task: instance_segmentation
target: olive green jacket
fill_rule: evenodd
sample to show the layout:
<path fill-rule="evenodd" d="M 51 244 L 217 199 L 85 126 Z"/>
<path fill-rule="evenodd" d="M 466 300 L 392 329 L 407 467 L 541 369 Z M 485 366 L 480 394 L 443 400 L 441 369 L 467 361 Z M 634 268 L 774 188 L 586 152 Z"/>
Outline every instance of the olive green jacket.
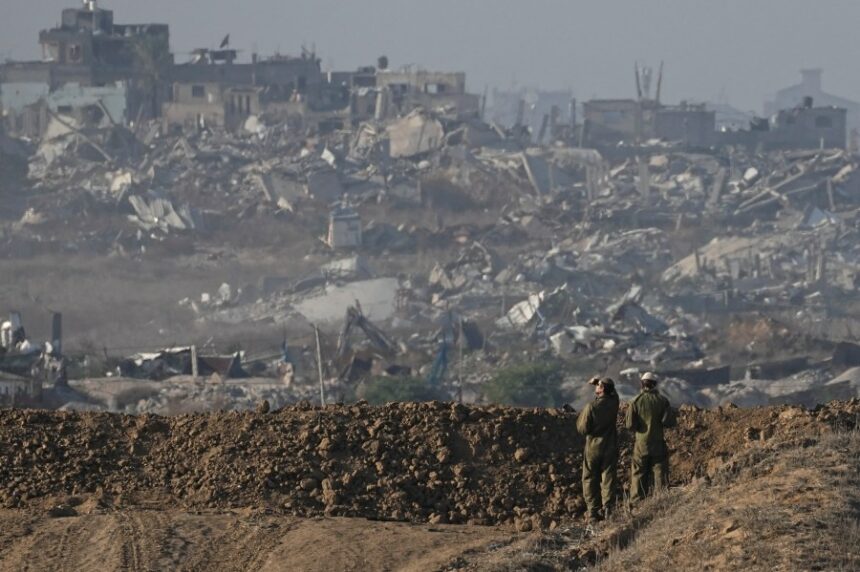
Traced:
<path fill-rule="evenodd" d="M 642 457 L 646 456 L 661 457 L 666 456 L 668 452 L 664 437 L 664 428 L 673 427 L 676 423 L 675 413 L 668 400 L 655 389 L 643 389 L 631 403 L 627 411 L 625 427 L 635 432 L 634 457 Z"/>
<path fill-rule="evenodd" d="M 592 458 L 609 453 L 613 454 L 617 452 L 617 431 L 616 422 L 619 409 L 619 397 L 615 395 L 598 397 L 581 412 L 577 420 L 577 431 L 586 437 L 586 446 L 585 451 L 586 455 Z"/>

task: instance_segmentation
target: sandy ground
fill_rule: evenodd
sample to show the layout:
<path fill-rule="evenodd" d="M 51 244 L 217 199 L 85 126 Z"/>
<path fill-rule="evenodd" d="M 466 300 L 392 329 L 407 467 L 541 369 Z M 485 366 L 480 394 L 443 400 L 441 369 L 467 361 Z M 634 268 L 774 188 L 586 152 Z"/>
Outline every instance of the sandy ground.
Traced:
<path fill-rule="evenodd" d="M 493 527 L 413 525 L 339 518 L 306 519 L 270 516 L 251 512 L 199 513 L 135 510 L 61 518 L 5 510 L 0 512 L 0 571 L 37 571 L 146 571 L 165 570 L 214 572 L 239 570 L 274 571 L 427 571 L 445 568 L 462 554 L 481 550 L 494 543 L 506 542 L 512 534 Z"/>

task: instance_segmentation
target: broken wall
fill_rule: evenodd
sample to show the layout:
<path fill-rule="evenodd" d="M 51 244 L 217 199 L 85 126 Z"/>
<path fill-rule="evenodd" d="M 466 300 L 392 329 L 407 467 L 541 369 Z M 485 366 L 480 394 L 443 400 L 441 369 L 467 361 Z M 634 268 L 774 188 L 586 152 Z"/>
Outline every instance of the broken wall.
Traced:
<path fill-rule="evenodd" d="M 414 113 L 389 126 L 387 130 L 390 140 L 390 157 L 395 158 L 405 158 L 412 157 L 438 149 L 442 146 L 445 134 L 442 124 L 437 120 L 420 113 Z"/>
<path fill-rule="evenodd" d="M 125 124 L 128 117 L 129 88 L 126 82 L 119 82 L 109 86 L 83 86 L 78 83 L 69 83 L 58 89 L 51 91 L 48 83 L 32 82 L 23 83 L 5 83 L 0 86 L 0 105 L 7 116 L 6 123 L 8 131 L 13 134 L 37 138 L 42 136 L 47 126 L 46 114 L 55 113 L 76 118 L 85 123 L 94 123 L 94 127 L 107 127 L 112 123 Z"/>

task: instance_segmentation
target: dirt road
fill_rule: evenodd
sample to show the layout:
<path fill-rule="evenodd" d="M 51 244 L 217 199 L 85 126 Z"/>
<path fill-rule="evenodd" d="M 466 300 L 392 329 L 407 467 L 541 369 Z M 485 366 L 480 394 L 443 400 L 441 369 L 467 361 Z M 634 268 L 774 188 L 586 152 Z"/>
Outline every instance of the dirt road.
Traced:
<path fill-rule="evenodd" d="M 383 570 L 426 571 L 444 568 L 461 554 L 508 541 L 512 533 L 492 527 L 411 525 L 358 519 L 277 517 L 249 511 L 210 513 L 134 510 L 58 518 L 31 512 L 0 510 L 0 571 L 159 571 L 163 570 L 216 572 L 248 570 L 267 571 L 368 571 Z"/>

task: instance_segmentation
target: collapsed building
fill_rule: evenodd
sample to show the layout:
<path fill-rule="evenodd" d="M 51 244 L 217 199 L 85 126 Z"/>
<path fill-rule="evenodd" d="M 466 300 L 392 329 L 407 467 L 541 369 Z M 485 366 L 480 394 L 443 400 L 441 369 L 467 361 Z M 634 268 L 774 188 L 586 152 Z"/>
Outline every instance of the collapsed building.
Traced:
<path fill-rule="evenodd" d="M 747 126 L 738 128 L 717 128 L 717 112 L 706 105 L 682 102 L 678 105 L 665 105 L 660 100 L 660 89 L 662 82 L 662 66 L 655 98 L 650 97 L 650 74 L 636 68 L 638 97 L 634 99 L 594 99 L 583 103 L 583 122 L 578 138 L 588 145 L 602 148 L 622 144 L 637 146 L 656 141 L 673 142 L 686 148 L 699 149 L 711 147 L 745 147 L 749 149 L 761 148 L 766 150 L 846 148 L 848 136 L 848 110 L 832 102 L 846 103 L 827 96 L 816 107 L 815 85 L 803 84 L 800 89 L 810 88 L 809 92 L 786 107 L 766 107 L 768 118 L 752 118 Z M 724 125 L 727 120 L 723 115 L 721 121 Z"/>
<path fill-rule="evenodd" d="M 812 98 L 820 106 L 843 109 L 847 111 L 847 126 L 849 133 L 860 129 L 860 102 L 828 93 L 823 88 L 823 70 L 819 68 L 800 69 L 801 81 L 797 84 L 778 90 L 772 99 L 765 101 L 764 108 L 765 117 L 769 117 L 782 110 L 791 109 L 803 106 L 806 98 Z"/>
<path fill-rule="evenodd" d="M 158 117 L 161 103 L 167 99 L 167 85 L 157 80 L 168 72 L 173 61 L 169 46 L 169 27 L 162 24 L 123 25 L 114 23 L 114 11 L 99 8 L 95 0 L 89 0 L 82 7 L 62 10 L 61 26 L 40 32 L 39 37 L 44 59 L 38 62 L 13 62 L 0 65 L 0 104 L 8 133 L 40 138 L 47 130 L 50 116 L 56 114 L 75 117 L 88 124 L 103 125 L 108 122 L 123 124 L 139 119 Z"/>
<path fill-rule="evenodd" d="M 386 59 L 352 72 L 322 73 L 316 55 L 254 57 L 244 64 L 226 40 L 217 50 L 197 50 L 189 63 L 166 62 L 155 92 L 131 59 L 117 85 L 63 80 L 42 91 L 32 112 L 14 102 L 28 93 L 19 81 L 0 84 L 8 133 L 38 139 L 30 144 L 3 135 L 0 166 L 21 171 L 0 226 L 0 248 L 5 253 L 83 253 L 129 260 L 136 265 L 158 257 L 240 259 L 255 247 L 277 253 L 277 269 L 176 301 L 201 331 L 277 330 L 277 346 L 255 355 L 225 348 L 194 357 L 191 345 L 128 354 L 108 372 L 119 378 L 154 380 L 154 396 L 120 406 L 129 411 L 165 411 L 175 388 L 166 381 L 178 376 L 236 378 L 246 372 L 268 377 L 257 392 L 240 391 L 240 385 L 187 382 L 182 391 L 207 399 L 217 395 L 245 408 L 262 395 L 278 404 L 323 394 L 341 396 L 375 376 L 415 376 L 464 400 L 480 401 L 487 377 L 519 356 L 549 356 L 615 375 L 653 368 L 668 378 L 673 399 L 707 406 L 732 399 L 748 403 L 813 400 L 815 395 L 850 394 L 856 387 L 852 302 L 860 283 L 858 157 L 844 149 L 846 111 L 805 102 L 747 130 L 716 130 L 714 111 L 697 104 L 664 105 L 643 86 L 637 99 L 588 101 L 578 126 L 574 104 L 566 117 L 560 108 L 567 95 L 545 96 L 538 130 L 520 103 L 512 125 L 482 119 L 481 99 L 468 93 L 464 74 L 389 69 Z M 82 10 L 73 10 L 50 42 L 96 36 L 168 37 L 160 27 L 119 28 L 91 2 Z M 68 64 L 53 50 L 54 61 L 31 65 L 60 74 Z M 93 46 L 81 53 L 91 71 L 105 67 Z M 28 65 L 8 64 L 0 73 L 15 79 Z M 567 389 L 571 401 L 583 398 L 575 384 Z M 352 341 L 356 325 L 368 338 Z M 322 332 L 307 344 L 307 332 Z M 90 19 L 100 33 L 87 32 Z"/>
<path fill-rule="evenodd" d="M 577 103 L 571 90 L 548 91 L 530 88 L 520 88 L 522 89 L 509 91 L 494 89 L 491 94 L 492 98 L 484 115 L 490 121 L 507 128 L 523 127 L 527 128 L 535 142 L 542 143 L 547 135 L 555 139 L 571 137 L 577 121 Z M 564 127 L 568 129 L 570 134 L 565 136 L 563 132 Z"/>
<path fill-rule="evenodd" d="M 680 142 L 687 147 L 707 147 L 716 143 L 716 133 L 715 112 L 707 110 L 705 104 L 690 104 L 683 102 L 676 106 L 664 106 L 657 101 L 645 100 L 623 99 L 619 100 L 590 100 L 583 104 L 584 131 L 583 139 L 590 144 L 604 144 L 625 141 L 644 141 L 656 139 Z"/>
<path fill-rule="evenodd" d="M 354 72 L 322 72 L 319 58 L 305 50 L 297 57 L 276 54 L 267 58 L 253 53 L 250 62 L 238 62 L 238 51 L 229 47 L 229 35 L 218 49 L 195 49 L 189 62 L 176 63 L 169 44 L 169 26 L 162 24 L 115 24 L 113 11 L 101 8 L 95 0 L 86 0 L 81 8 L 64 9 L 59 27 L 40 32 L 43 60 L 36 62 L 12 62 L 0 65 L 0 103 L 8 133 L 37 139 L 46 133 L 53 115 L 74 119 L 75 125 L 102 127 L 108 124 L 128 125 L 160 117 L 168 128 L 198 129 L 213 126 L 234 130 L 244 127 L 248 118 L 264 114 L 270 122 L 281 121 L 294 128 L 326 131 L 346 127 L 373 117 L 384 119 L 409 112 L 418 107 L 447 108 L 462 117 L 479 114 L 479 97 L 466 92 L 465 73 L 432 72 L 416 69 L 391 70 L 384 56 L 377 67 L 366 67 Z"/>
<path fill-rule="evenodd" d="M 40 344 L 30 339 L 24 327 L 20 312 L 11 312 L 7 320 L 0 323 L 0 405 L 13 405 L 17 404 L 32 405 L 40 403 L 43 393 L 43 385 L 64 386 L 67 382 L 65 361 L 62 354 L 62 314 L 53 313 L 51 327 L 51 340 Z"/>
<path fill-rule="evenodd" d="M 389 69 L 388 57 L 382 56 L 376 66 L 364 66 L 353 72 L 332 72 L 328 74 L 330 90 L 341 90 L 349 106 L 349 117 L 353 125 L 373 119 L 381 121 L 409 114 L 419 108 L 450 111 L 453 116 L 460 119 L 477 116 L 480 112 L 480 98 L 466 91 L 466 73 L 433 71 L 409 67 L 398 70 Z M 341 127 L 348 124 L 341 123 Z"/>
<path fill-rule="evenodd" d="M 171 101 L 164 104 L 163 115 L 165 126 L 204 128 L 208 125 L 234 130 L 243 126 L 248 117 L 265 113 L 289 123 L 293 115 L 302 115 L 308 102 L 319 99 L 323 83 L 319 59 L 311 54 L 304 54 L 300 57 L 276 56 L 266 59 L 253 54 L 251 63 L 236 63 L 237 52 L 231 49 L 211 50 L 196 50 L 193 61 L 174 66 L 170 76 L 173 91 Z"/>

